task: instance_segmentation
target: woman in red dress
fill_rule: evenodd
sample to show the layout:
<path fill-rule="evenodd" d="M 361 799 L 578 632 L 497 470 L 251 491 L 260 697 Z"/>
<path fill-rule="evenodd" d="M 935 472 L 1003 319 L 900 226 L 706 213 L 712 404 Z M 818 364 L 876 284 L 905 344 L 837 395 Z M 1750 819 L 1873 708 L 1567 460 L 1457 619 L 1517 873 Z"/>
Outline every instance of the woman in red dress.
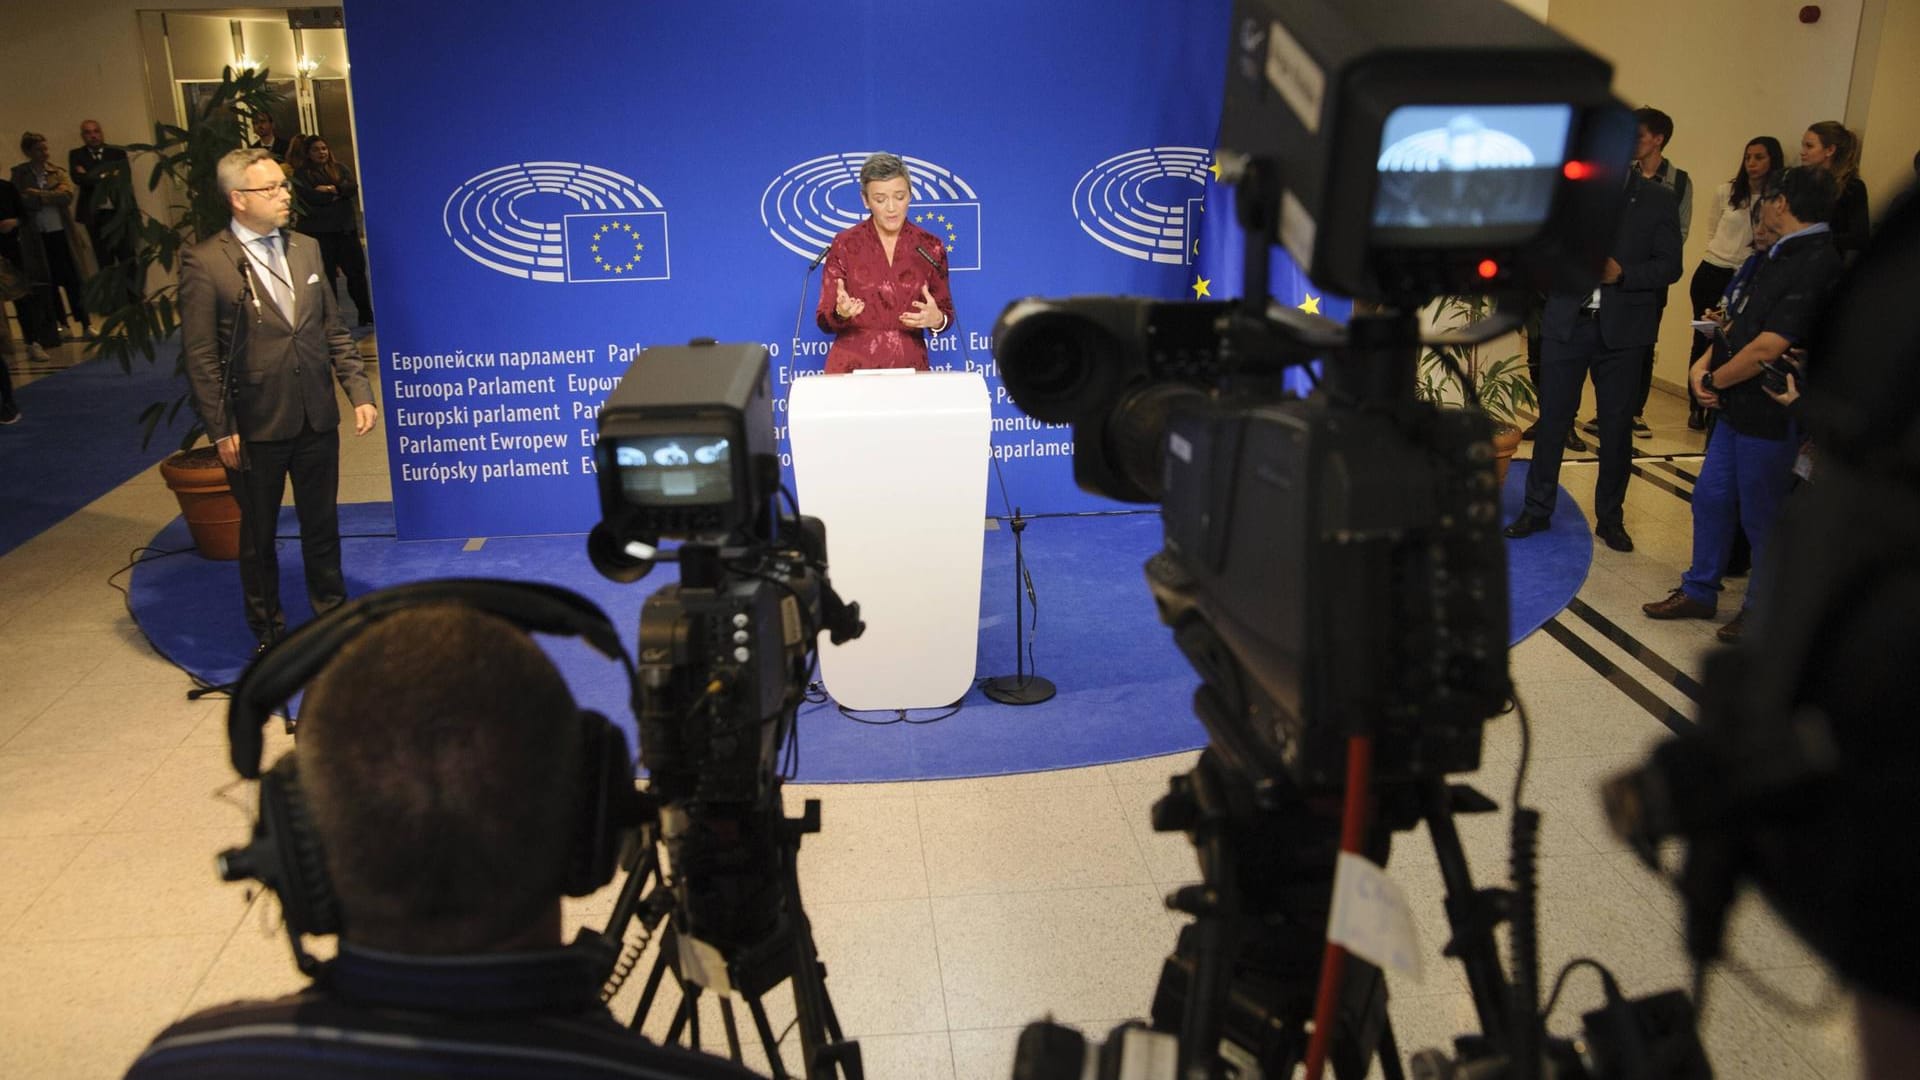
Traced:
<path fill-rule="evenodd" d="M 824 365 L 828 375 L 875 368 L 910 368 L 928 371 L 925 331 L 941 333 L 952 323 L 953 307 L 948 285 L 946 251 L 939 237 L 907 221 L 911 195 L 909 177 L 904 161 L 891 153 L 871 155 L 860 171 L 861 194 L 871 217 L 837 234 L 826 257 L 816 320 L 822 331 L 836 335 Z"/>

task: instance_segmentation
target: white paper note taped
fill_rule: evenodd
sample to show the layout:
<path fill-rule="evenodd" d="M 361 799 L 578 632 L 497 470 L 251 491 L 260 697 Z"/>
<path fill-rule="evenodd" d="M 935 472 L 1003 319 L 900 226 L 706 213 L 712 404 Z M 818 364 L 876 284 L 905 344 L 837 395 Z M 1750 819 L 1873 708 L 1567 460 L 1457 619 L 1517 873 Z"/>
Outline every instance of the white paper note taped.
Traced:
<path fill-rule="evenodd" d="M 1382 869 L 1361 856 L 1343 852 L 1338 857 L 1328 934 L 1329 940 L 1381 969 L 1422 981 L 1421 952 L 1415 923 L 1405 893 Z"/>

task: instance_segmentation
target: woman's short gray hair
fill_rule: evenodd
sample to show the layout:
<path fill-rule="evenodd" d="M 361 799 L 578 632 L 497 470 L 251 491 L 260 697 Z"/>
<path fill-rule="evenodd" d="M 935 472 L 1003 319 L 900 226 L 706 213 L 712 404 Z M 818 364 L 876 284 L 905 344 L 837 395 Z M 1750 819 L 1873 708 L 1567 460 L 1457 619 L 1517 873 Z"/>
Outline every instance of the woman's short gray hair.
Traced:
<path fill-rule="evenodd" d="M 910 180 L 910 174 L 904 162 L 899 156 L 884 152 L 879 152 L 868 157 L 861 167 L 859 175 L 860 184 L 863 191 L 868 183 L 889 180 L 895 178 L 906 178 Z"/>
<path fill-rule="evenodd" d="M 277 163 L 269 150 L 261 147 L 235 149 L 224 155 L 217 164 L 217 180 L 221 195 L 228 195 L 244 186 L 246 171 L 254 165 L 263 161 Z"/>

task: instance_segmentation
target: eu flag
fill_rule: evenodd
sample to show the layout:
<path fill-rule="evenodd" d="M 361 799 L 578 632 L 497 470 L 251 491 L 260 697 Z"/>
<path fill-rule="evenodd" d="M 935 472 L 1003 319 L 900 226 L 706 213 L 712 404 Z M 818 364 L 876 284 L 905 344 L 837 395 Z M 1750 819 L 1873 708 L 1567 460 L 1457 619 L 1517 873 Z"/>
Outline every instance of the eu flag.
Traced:
<path fill-rule="evenodd" d="M 630 211 L 571 214 L 564 216 L 566 277 L 567 282 L 596 282 L 664 280 L 670 278 L 666 211 Z"/>
<path fill-rule="evenodd" d="M 971 202 L 914 202 L 910 210 L 910 218 L 915 224 L 939 237 L 946 249 L 949 270 L 978 270 L 981 266 L 980 203 Z"/>
<path fill-rule="evenodd" d="M 1210 178 L 1197 216 L 1190 206 L 1188 250 L 1193 262 L 1189 284 L 1190 298 L 1225 299 L 1241 297 L 1244 292 L 1244 234 L 1235 217 L 1235 189 Z M 1268 269 L 1270 294 L 1275 301 L 1342 323 L 1352 316 L 1352 300 L 1330 294 L 1314 285 L 1283 247 L 1276 245 L 1271 249 Z M 1309 384 L 1303 373 L 1289 372 L 1286 384 L 1292 389 L 1305 394 Z"/>

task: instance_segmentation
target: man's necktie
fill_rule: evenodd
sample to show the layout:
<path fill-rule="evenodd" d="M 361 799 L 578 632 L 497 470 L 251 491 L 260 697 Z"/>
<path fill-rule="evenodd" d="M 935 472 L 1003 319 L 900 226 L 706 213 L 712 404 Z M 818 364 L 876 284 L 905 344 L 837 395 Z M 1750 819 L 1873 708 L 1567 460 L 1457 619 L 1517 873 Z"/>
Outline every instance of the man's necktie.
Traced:
<path fill-rule="evenodd" d="M 280 251 L 281 235 L 277 233 L 272 235 L 258 238 L 255 243 L 263 254 L 263 263 L 268 271 L 261 284 L 272 301 L 289 323 L 293 322 L 292 297 L 285 261 Z"/>
<path fill-rule="evenodd" d="M 103 194 L 98 197 L 98 209 L 104 211 L 112 211 L 115 207 L 113 200 L 108 196 Z M 90 148 L 90 152 L 93 163 L 97 166 L 103 161 L 103 150 L 98 148 Z M 96 179 L 92 182 L 98 183 L 98 170 L 93 174 Z"/>

